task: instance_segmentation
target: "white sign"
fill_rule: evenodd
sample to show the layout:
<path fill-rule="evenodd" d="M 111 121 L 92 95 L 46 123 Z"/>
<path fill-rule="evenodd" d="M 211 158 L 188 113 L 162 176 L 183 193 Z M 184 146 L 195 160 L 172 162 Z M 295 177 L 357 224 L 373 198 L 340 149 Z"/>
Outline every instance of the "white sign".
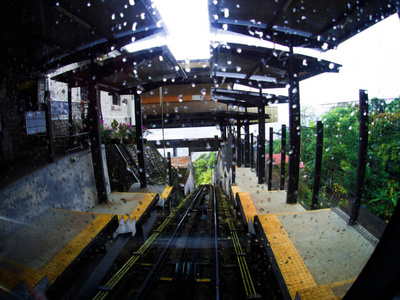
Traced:
<path fill-rule="evenodd" d="M 46 132 L 46 125 L 45 112 L 43 111 L 30 111 L 26 112 L 26 130 L 28 135 Z"/>

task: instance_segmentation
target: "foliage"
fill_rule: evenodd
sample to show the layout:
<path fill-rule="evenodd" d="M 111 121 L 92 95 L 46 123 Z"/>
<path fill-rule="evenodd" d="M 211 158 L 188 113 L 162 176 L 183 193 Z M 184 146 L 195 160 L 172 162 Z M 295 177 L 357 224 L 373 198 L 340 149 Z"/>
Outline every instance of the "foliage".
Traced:
<path fill-rule="evenodd" d="M 208 155 L 205 153 L 201 155 L 198 159 L 196 159 L 194 163 L 195 167 L 196 181 L 196 185 L 200 185 L 207 184 L 211 183 L 212 174 L 216 161 L 217 157 L 217 153 L 215 152 L 210 152 Z"/>
<path fill-rule="evenodd" d="M 365 181 L 365 188 L 363 192 L 363 205 L 369 210 L 386 221 L 390 219 L 400 194 L 400 98 L 388 103 L 383 100 L 372 99 L 370 104 L 369 123 L 368 160 Z M 336 107 L 325 114 L 322 119 L 324 126 L 324 134 L 321 179 L 321 184 L 327 201 L 348 206 L 348 198 L 352 196 L 355 186 L 358 161 L 358 114 L 359 110 L 358 105 L 349 105 L 344 107 Z M 310 179 L 305 184 L 312 190 L 315 161 L 316 126 L 311 122 L 311 127 L 302 129 L 301 159 L 307 167 L 305 171 Z M 303 190 L 302 194 L 306 194 Z"/>
<path fill-rule="evenodd" d="M 111 123 L 110 127 L 105 125 L 102 119 L 101 122 L 101 126 L 100 124 L 102 143 L 104 144 L 108 144 L 110 143 L 112 139 L 128 139 L 132 140 L 136 139 L 136 130 L 135 126 L 130 123 L 118 123 L 118 121 L 114 119 Z M 145 137 L 149 134 L 151 133 L 147 128 L 143 126 L 143 137 Z"/>
<path fill-rule="evenodd" d="M 281 153 L 282 145 L 282 141 L 280 135 L 275 135 L 274 133 L 273 148 L 273 154 L 277 154 Z M 290 131 L 286 130 L 286 152 L 287 152 L 289 140 L 289 132 Z M 266 141 L 265 150 L 266 154 L 270 153 L 269 152 L 269 140 Z M 281 129 L 278 131 L 281 132 Z"/>

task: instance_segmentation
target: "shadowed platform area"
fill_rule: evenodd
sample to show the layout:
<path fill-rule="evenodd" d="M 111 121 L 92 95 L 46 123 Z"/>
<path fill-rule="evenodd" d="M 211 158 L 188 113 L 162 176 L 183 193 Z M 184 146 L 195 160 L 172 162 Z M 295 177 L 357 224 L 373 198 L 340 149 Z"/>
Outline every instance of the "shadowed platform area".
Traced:
<path fill-rule="evenodd" d="M 0 254 L 1 281 L 7 290 L 11 290 L 23 279 L 29 288 L 33 288 L 45 275 L 51 284 L 65 269 L 98 235 L 106 232 L 111 233 L 115 231 L 118 226 L 117 220 L 111 215 L 101 215 L 88 213 L 72 212 L 57 210 L 51 210 L 36 218 L 26 225 L 17 230 L 2 240 Z"/>
<path fill-rule="evenodd" d="M 286 191 L 267 191 L 266 185 L 258 185 L 256 174 L 248 168 L 236 168 L 236 185 L 231 188 L 249 226 L 249 231 L 252 231 L 253 223 L 258 230 L 258 234 L 263 241 L 269 256 L 275 263 L 275 271 L 282 280 L 281 284 L 293 300 L 297 293 L 302 300 L 307 299 L 336 299 L 345 294 L 361 271 L 374 250 L 375 246 L 337 214 L 330 209 L 307 211 L 299 204 L 286 204 Z"/>

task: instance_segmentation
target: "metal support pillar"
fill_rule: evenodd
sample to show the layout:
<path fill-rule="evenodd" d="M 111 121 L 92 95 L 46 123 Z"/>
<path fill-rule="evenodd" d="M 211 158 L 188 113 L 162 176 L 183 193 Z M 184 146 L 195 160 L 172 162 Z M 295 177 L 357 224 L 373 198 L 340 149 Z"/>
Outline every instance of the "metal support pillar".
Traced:
<path fill-rule="evenodd" d="M 289 157 L 289 164 L 288 173 L 289 173 L 287 197 L 286 202 L 292 204 L 297 203 L 297 199 L 299 175 L 300 153 L 300 136 L 301 132 L 300 125 L 300 108 L 299 85 L 298 75 L 295 69 L 295 64 L 293 50 L 293 45 L 290 46 L 289 63 L 289 150 L 290 148 Z"/>
<path fill-rule="evenodd" d="M 244 146 L 245 144 L 245 149 L 244 153 L 245 153 L 244 157 L 245 163 L 245 167 L 250 167 L 250 152 L 251 154 L 250 147 L 250 132 L 249 123 L 248 119 L 246 119 L 244 127 L 245 135 L 244 142 L 245 140 Z M 246 111 L 247 113 L 247 109 L 246 107 Z"/>
<path fill-rule="evenodd" d="M 269 129 L 269 150 L 268 169 L 268 191 L 271 191 L 272 189 L 272 179 L 273 161 L 273 129 L 271 126 Z"/>
<path fill-rule="evenodd" d="M 219 146 L 219 140 L 217 135 L 215 135 L 214 138 L 214 147 L 218 149 L 219 149 L 220 144 Z"/>
<path fill-rule="evenodd" d="M 172 171 L 171 156 L 170 152 L 168 152 L 167 155 L 168 174 L 169 180 L 169 186 L 173 186 L 173 175 Z"/>
<path fill-rule="evenodd" d="M 142 101 L 140 96 L 136 93 L 134 94 L 135 106 L 136 131 L 137 154 L 138 155 L 139 167 L 139 174 L 141 187 L 147 187 L 146 169 L 145 164 L 144 146 L 143 133 L 142 106 Z"/>
<path fill-rule="evenodd" d="M 359 90 L 359 139 L 358 162 L 357 173 L 355 190 L 354 195 L 350 216 L 349 223 L 351 225 L 355 224 L 357 221 L 361 204 L 362 190 L 363 190 L 365 174 L 366 170 L 367 148 L 368 144 L 368 96 L 367 91 L 363 90 Z"/>
<path fill-rule="evenodd" d="M 399 299 L 400 265 L 400 238 L 400 205 L 397 204 L 392 216 L 377 246 L 366 264 L 354 283 L 344 297 L 343 300 L 360 299 Z"/>
<path fill-rule="evenodd" d="M 221 133 L 221 137 L 224 142 L 228 141 L 227 140 L 227 135 L 226 131 L 227 129 L 226 125 L 221 125 L 220 127 Z"/>
<path fill-rule="evenodd" d="M 228 134 L 226 144 L 226 166 L 228 173 L 232 166 L 232 158 L 233 160 L 232 155 L 232 136 L 231 131 L 229 126 L 228 128 Z"/>
<path fill-rule="evenodd" d="M 97 191 L 99 203 L 108 203 L 107 187 L 106 182 L 104 171 L 101 137 L 100 124 L 100 91 L 97 83 L 93 79 L 89 79 L 87 88 L 88 90 L 88 98 L 89 102 L 88 111 L 88 122 L 90 143 L 92 158 L 93 168 Z"/>
<path fill-rule="evenodd" d="M 242 166 L 242 148 L 241 143 L 242 145 L 241 134 L 241 120 L 239 119 L 237 119 L 237 136 L 236 143 L 237 157 L 236 162 L 237 160 L 237 166 L 240 167 Z"/>
<path fill-rule="evenodd" d="M 258 164 L 259 158 L 259 152 L 258 148 L 259 142 L 259 136 L 256 136 L 256 145 L 255 152 L 256 150 L 255 157 L 255 161 L 256 175 L 258 178 L 259 174 L 259 162 Z"/>
<path fill-rule="evenodd" d="M 280 166 L 281 170 L 280 175 L 280 190 L 285 190 L 285 186 L 286 166 L 286 125 L 284 124 L 282 124 L 281 131 L 281 164 Z"/>
<path fill-rule="evenodd" d="M 312 197 L 311 210 L 314 210 L 318 208 L 318 201 L 320 185 L 321 169 L 322 164 L 323 142 L 323 125 L 321 121 L 317 121 L 317 129 L 316 148 L 315 167 L 314 171 L 314 175 L 313 192 Z"/>
<path fill-rule="evenodd" d="M 265 103 L 263 98 L 262 97 L 262 91 L 260 88 L 260 96 L 262 104 L 261 103 L 258 107 L 258 123 L 259 130 L 257 154 L 258 174 L 258 183 L 261 184 L 265 182 Z"/>
<path fill-rule="evenodd" d="M 178 156 L 177 152 L 177 148 L 175 146 L 173 149 L 173 157 L 177 157 Z"/>
<path fill-rule="evenodd" d="M 49 100 L 49 96 L 47 102 L 43 104 L 43 108 L 45 112 L 46 126 L 46 142 L 48 150 L 48 161 L 50 162 L 54 162 L 55 158 L 54 147 L 53 135 L 53 131 L 51 117 L 51 103 Z"/>
<path fill-rule="evenodd" d="M 250 138 L 250 148 L 249 146 L 250 154 L 249 156 L 250 160 L 250 168 L 253 169 L 254 165 L 254 135 L 255 134 L 251 133 Z"/>
<path fill-rule="evenodd" d="M 71 85 L 69 82 L 67 91 L 68 101 L 68 119 L 69 131 L 69 135 L 72 136 L 73 134 L 73 118 L 72 101 Z M 72 143 L 72 140 L 71 141 Z"/>
<path fill-rule="evenodd" d="M 232 174 L 232 183 L 235 183 L 235 171 L 236 173 L 235 167 L 236 163 L 235 162 L 235 147 L 234 136 L 232 126 L 231 124 L 229 127 L 229 137 L 228 135 L 229 144 L 228 142 L 230 156 L 231 160 L 230 159 L 231 163 L 230 166 Z"/>

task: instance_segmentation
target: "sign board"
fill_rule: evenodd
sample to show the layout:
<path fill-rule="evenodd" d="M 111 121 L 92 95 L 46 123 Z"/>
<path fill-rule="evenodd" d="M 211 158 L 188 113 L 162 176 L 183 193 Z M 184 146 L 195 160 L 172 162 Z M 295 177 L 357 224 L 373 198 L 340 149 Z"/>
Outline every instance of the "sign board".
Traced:
<path fill-rule="evenodd" d="M 29 111 L 25 113 L 26 125 L 26 130 L 28 135 L 47 132 L 46 131 L 46 125 L 45 112 L 43 111 Z"/>
<path fill-rule="evenodd" d="M 68 115 L 69 112 L 68 111 L 69 105 L 68 107 L 68 102 L 52 101 L 51 104 L 51 114 L 52 116 L 61 115 Z"/>
<path fill-rule="evenodd" d="M 192 95 L 192 100 L 206 100 L 206 95 Z"/>

